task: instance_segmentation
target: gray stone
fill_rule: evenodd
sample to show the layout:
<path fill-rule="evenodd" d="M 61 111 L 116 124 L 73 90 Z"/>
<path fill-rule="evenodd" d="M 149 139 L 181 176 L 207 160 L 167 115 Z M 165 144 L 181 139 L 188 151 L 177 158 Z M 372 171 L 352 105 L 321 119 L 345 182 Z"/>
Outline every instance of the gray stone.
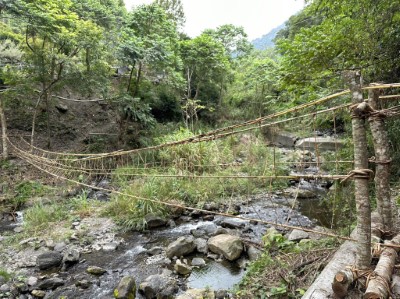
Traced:
<path fill-rule="evenodd" d="M 73 264 L 79 262 L 80 257 L 80 253 L 78 249 L 73 247 L 66 250 L 63 256 L 63 262 L 66 264 Z"/>
<path fill-rule="evenodd" d="M 287 147 L 291 148 L 295 146 L 295 141 L 296 143 L 297 138 L 294 134 L 287 132 L 283 131 L 269 130 L 266 133 L 266 138 L 269 142 L 278 146 Z"/>
<path fill-rule="evenodd" d="M 195 229 L 194 229 L 190 231 L 192 235 L 196 238 L 198 238 L 206 235 L 206 232 L 204 230 L 197 228 Z"/>
<path fill-rule="evenodd" d="M 152 256 L 155 255 L 161 254 L 163 252 L 163 248 L 158 246 L 154 247 L 150 249 L 147 251 L 145 252 L 148 254 Z"/>
<path fill-rule="evenodd" d="M 39 278 L 33 276 L 29 277 L 26 281 L 27 285 L 30 286 L 34 286 L 38 283 L 38 279 Z"/>
<path fill-rule="evenodd" d="M 145 298 L 159 298 L 161 299 L 172 298 L 174 293 L 177 292 L 178 288 L 176 281 L 169 277 L 161 275 L 151 275 L 145 279 L 145 281 L 140 284 L 139 288 L 140 292 L 144 294 Z"/>
<path fill-rule="evenodd" d="M 0 287 L 0 292 L 9 292 L 11 288 L 10 287 L 8 284 L 2 284 Z"/>
<path fill-rule="evenodd" d="M 253 246 L 249 246 L 247 250 L 247 254 L 249 258 L 250 261 L 252 261 L 256 260 L 261 257 L 262 253 L 261 251 Z"/>
<path fill-rule="evenodd" d="M 107 272 L 106 270 L 100 267 L 96 266 L 89 266 L 86 270 L 86 272 L 90 274 L 99 276 L 102 275 Z"/>
<path fill-rule="evenodd" d="M 64 105 L 66 104 L 57 103 L 59 104 L 55 104 L 57 105 L 55 106 L 58 111 L 62 113 L 66 113 L 68 110 L 68 106 Z"/>
<path fill-rule="evenodd" d="M 148 228 L 155 228 L 165 226 L 167 222 L 165 219 L 159 216 L 151 214 L 147 214 L 145 217 L 145 220 Z"/>
<path fill-rule="evenodd" d="M 82 288 L 80 289 L 85 289 L 89 288 L 92 283 L 89 281 L 85 279 L 84 279 L 77 281 L 75 284 L 76 286 Z"/>
<path fill-rule="evenodd" d="M 206 222 L 201 224 L 197 227 L 199 230 L 203 230 L 208 235 L 212 235 L 217 231 L 218 227 L 215 223 L 211 222 Z"/>
<path fill-rule="evenodd" d="M 176 299 L 201 299 L 205 298 L 210 299 L 215 299 L 215 295 L 213 290 L 205 289 L 189 289 L 184 293 L 176 297 Z"/>
<path fill-rule="evenodd" d="M 135 298 L 136 292 L 136 286 L 135 279 L 131 276 L 126 276 L 122 278 L 117 287 L 114 291 L 114 298 L 119 299 L 131 299 Z"/>
<path fill-rule="evenodd" d="M 43 290 L 53 290 L 65 284 L 64 279 L 59 278 L 57 277 L 53 277 L 55 278 L 50 278 L 45 280 L 41 282 L 37 285 L 37 288 Z"/>
<path fill-rule="evenodd" d="M 12 230 L 16 233 L 20 233 L 23 232 L 24 228 L 23 230 L 23 227 L 19 226 L 16 227 Z"/>
<path fill-rule="evenodd" d="M 215 299 L 222 299 L 229 298 L 229 296 L 228 291 L 224 290 L 217 290 L 213 293 L 215 294 Z"/>
<path fill-rule="evenodd" d="M 37 256 L 36 263 L 40 270 L 44 270 L 60 266 L 63 258 L 63 256 L 58 252 L 53 251 L 49 251 L 41 254 Z"/>
<path fill-rule="evenodd" d="M 239 237 L 226 234 L 222 234 L 213 237 L 208 240 L 208 246 L 211 251 L 218 254 L 222 254 L 226 259 L 231 261 L 235 260 L 240 257 L 243 250 L 243 243 Z"/>
<path fill-rule="evenodd" d="M 54 251 L 61 252 L 66 248 L 66 244 L 63 242 L 58 242 L 60 243 L 56 243 L 54 246 Z"/>
<path fill-rule="evenodd" d="M 299 241 L 303 239 L 307 239 L 309 238 L 309 234 L 308 233 L 301 230 L 295 229 L 289 234 L 288 239 L 290 241 Z"/>
<path fill-rule="evenodd" d="M 200 254 L 201 253 L 207 254 L 208 250 L 207 240 L 206 240 L 202 238 L 196 238 L 194 242 L 197 250 Z"/>
<path fill-rule="evenodd" d="M 180 257 L 191 253 L 195 250 L 196 247 L 193 236 L 188 236 L 184 237 L 180 237 L 175 241 L 168 245 L 167 249 L 166 250 L 166 254 L 168 258 L 172 258 L 172 257 L 176 256 Z"/>
<path fill-rule="evenodd" d="M 240 229 L 245 227 L 248 222 L 248 221 L 243 220 L 234 218 L 224 218 L 221 222 L 221 226 L 225 228 Z"/>
<path fill-rule="evenodd" d="M 332 137 L 308 137 L 310 138 L 306 138 L 298 140 L 295 145 L 297 148 L 314 150 L 318 149 L 318 151 L 334 151 L 338 148 L 341 148 L 343 145 L 343 141 L 341 140 L 336 139 Z"/>
<path fill-rule="evenodd" d="M 115 251 L 118 247 L 118 243 L 114 242 L 110 242 L 112 243 L 109 243 L 102 245 L 102 250 L 106 252 L 110 252 Z"/>
<path fill-rule="evenodd" d="M 206 265 L 206 263 L 204 259 L 200 258 L 193 258 L 191 264 L 193 266 L 198 267 L 202 267 Z"/>
<path fill-rule="evenodd" d="M 44 298 L 46 294 L 46 292 L 42 290 L 33 290 L 31 293 L 34 297 L 39 298 Z"/>
<path fill-rule="evenodd" d="M 285 193 L 289 195 L 290 196 L 295 197 L 299 199 L 307 199 L 314 198 L 318 195 L 316 193 L 310 190 L 298 188 L 289 188 L 285 190 Z"/>
<path fill-rule="evenodd" d="M 175 262 L 174 269 L 177 273 L 182 275 L 186 275 L 191 273 L 192 269 L 190 266 L 185 263 L 184 263 L 179 259 Z"/>

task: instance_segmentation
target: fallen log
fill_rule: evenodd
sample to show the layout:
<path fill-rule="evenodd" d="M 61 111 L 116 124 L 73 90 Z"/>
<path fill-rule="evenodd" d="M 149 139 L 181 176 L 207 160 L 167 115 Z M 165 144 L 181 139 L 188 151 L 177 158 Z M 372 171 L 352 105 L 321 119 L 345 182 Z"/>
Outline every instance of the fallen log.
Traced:
<path fill-rule="evenodd" d="M 348 263 L 347 267 L 339 271 L 335 274 L 334 279 L 332 285 L 332 289 L 335 295 L 340 298 L 344 298 L 348 294 L 348 290 L 351 284 L 358 279 L 359 279 L 358 272 L 351 269 Z M 373 212 L 371 216 L 371 239 L 376 242 L 380 242 L 381 237 L 384 226 L 383 224 L 382 217 L 377 212 Z"/>
<path fill-rule="evenodd" d="M 363 299 L 385 299 L 389 297 L 390 293 L 390 286 L 391 278 L 398 252 L 399 252 L 400 248 L 396 247 L 384 247 L 381 254 L 379 261 L 371 277 L 365 294 Z M 385 244 L 389 244 L 400 245 L 400 235 L 396 235 L 391 241 L 386 241 Z"/>
<path fill-rule="evenodd" d="M 302 299 L 317 299 L 338 298 L 338 295 L 334 294 L 332 280 L 337 274 L 343 271 L 348 272 L 347 270 L 352 270 L 347 266 L 355 264 L 357 248 L 354 242 L 350 241 L 345 241 L 334 255 L 331 260 L 302 297 Z M 371 216 L 372 223 L 371 228 L 372 239 L 376 241 L 380 240 L 383 226 L 381 218 L 377 212 L 373 212 Z M 351 234 L 350 238 L 354 238 L 357 233 L 355 229 Z M 347 288 L 343 287 L 346 291 L 351 283 L 349 283 Z M 349 279 L 348 275 L 344 279 Z M 349 280 L 345 283 L 343 279 L 343 284 L 346 284 Z"/>

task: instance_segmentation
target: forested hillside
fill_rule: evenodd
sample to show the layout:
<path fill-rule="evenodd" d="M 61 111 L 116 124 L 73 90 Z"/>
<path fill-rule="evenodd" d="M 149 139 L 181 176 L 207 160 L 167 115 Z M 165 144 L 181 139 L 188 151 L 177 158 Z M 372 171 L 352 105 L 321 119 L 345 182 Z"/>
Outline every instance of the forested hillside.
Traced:
<path fill-rule="evenodd" d="M 326 96 L 334 93 L 360 99 L 375 96 L 360 88 L 371 83 L 400 83 L 400 1 L 345 0 L 341 1 L 309 0 L 302 11 L 261 39 L 251 43 L 243 27 L 228 24 L 204 30 L 199 36 L 191 37 L 184 33 L 186 18 L 181 0 L 159 0 L 127 10 L 122 0 L 0 0 L 0 216 L 0 298 L 136 298 L 169 298 L 187 295 L 207 298 L 301 298 L 342 241 L 350 239 L 360 205 L 354 201 L 353 178 L 369 180 L 374 170 L 390 164 L 394 190 L 400 170 L 400 121 L 394 117 L 384 124 L 382 115 L 375 116 L 387 130 L 391 156 L 383 161 L 375 158 L 373 151 L 374 132 L 365 135 L 365 162 L 375 163 L 371 168 L 353 171 L 354 153 L 351 124 L 362 118 L 365 123 L 367 118 L 356 104 L 334 99 L 328 104 Z M 200 293 L 191 294 L 191 273 L 206 266 Z M 387 109 L 395 116 L 399 115 L 396 96 L 375 109 Z M 328 150 L 319 143 L 313 147 L 298 146 L 298 141 L 328 139 Z M 219 275 L 224 263 L 226 268 L 221 281 L 208 277 L 208 266 Z M 378 206 L 377 189 L 370 181 L 372 207 Z M 357 91 L 348 74 L 361 74 Z M 224 244 L 230 244 L 238 251 L 221 249 Z M 303 228 L 309 235 L 291 236 Z M 272 142 L 279 132 L 283 142 Z M 386 96 L 397 93 L 389 87 Z M 398 233 L 380 228 L 380 233 Z M 350 96 L 343 91 L 353 86 Z"/>

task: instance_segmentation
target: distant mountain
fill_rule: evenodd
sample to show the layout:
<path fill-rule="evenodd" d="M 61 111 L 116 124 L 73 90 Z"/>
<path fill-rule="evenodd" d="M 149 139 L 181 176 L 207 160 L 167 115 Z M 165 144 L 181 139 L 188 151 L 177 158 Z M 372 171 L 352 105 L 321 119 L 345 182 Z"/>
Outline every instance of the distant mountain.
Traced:
<path fill-rule="evenodd" d="M 273 29 L 268 33 L 259 38 L 256 39 L 251 42 L 256 49 L 260 50 L 264 50 L 268 48 L 274 47 L 274 43 L 273 41 L 279 31 L 285 27 L 285 24 L 281 24 L 281 25 Z"/>

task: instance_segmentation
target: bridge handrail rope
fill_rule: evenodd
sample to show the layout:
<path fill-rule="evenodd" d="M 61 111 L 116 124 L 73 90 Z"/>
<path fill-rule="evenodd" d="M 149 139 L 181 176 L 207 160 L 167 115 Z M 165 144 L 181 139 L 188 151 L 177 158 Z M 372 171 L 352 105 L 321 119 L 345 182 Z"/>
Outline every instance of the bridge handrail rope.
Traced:
<path fill-rule="evenodd" d="M 225 217 L 238 219 L 246 221 L 256 221 L 263 224 L 268 225 L 279 227 L 285 229 L 294 229 L 301 230 L 305 232 L 311 233 L 323 236 L 335 238 L 339 240 L 357 242 L 359 242 L 353 238 L 329 232 L 316 230 L 308 228 L 280 223 L 276 222 L 253 218 L 234 215 L 215 211 L 211 211 L 203 209 L 173 203 L 150 198 L 143 197 L 125 193 L 114 189 L 109 189 L 97 186 L 93 186 L 82 182 L 59 175 L 39 166 L 31 161 L 30 159 L 24 156 L 25 152 L 20 151 L 20 150 L 12 145 L 16 151 L 21 154 L 17 154 L 20 158 L 25 160 L 41 171 L 59 179 L 85 187 L 100 191 L 110 192 L 110 193 L 131 198 L 137 200 L 143 200 L 162 205 L 177 208 L 213 215 L 221 216 Z M 400 245 L 392 244 L 385 244 L 374 242 L 373 244 L 379 246 L 389 247 L 396 248 L 400 248 Z"/>

